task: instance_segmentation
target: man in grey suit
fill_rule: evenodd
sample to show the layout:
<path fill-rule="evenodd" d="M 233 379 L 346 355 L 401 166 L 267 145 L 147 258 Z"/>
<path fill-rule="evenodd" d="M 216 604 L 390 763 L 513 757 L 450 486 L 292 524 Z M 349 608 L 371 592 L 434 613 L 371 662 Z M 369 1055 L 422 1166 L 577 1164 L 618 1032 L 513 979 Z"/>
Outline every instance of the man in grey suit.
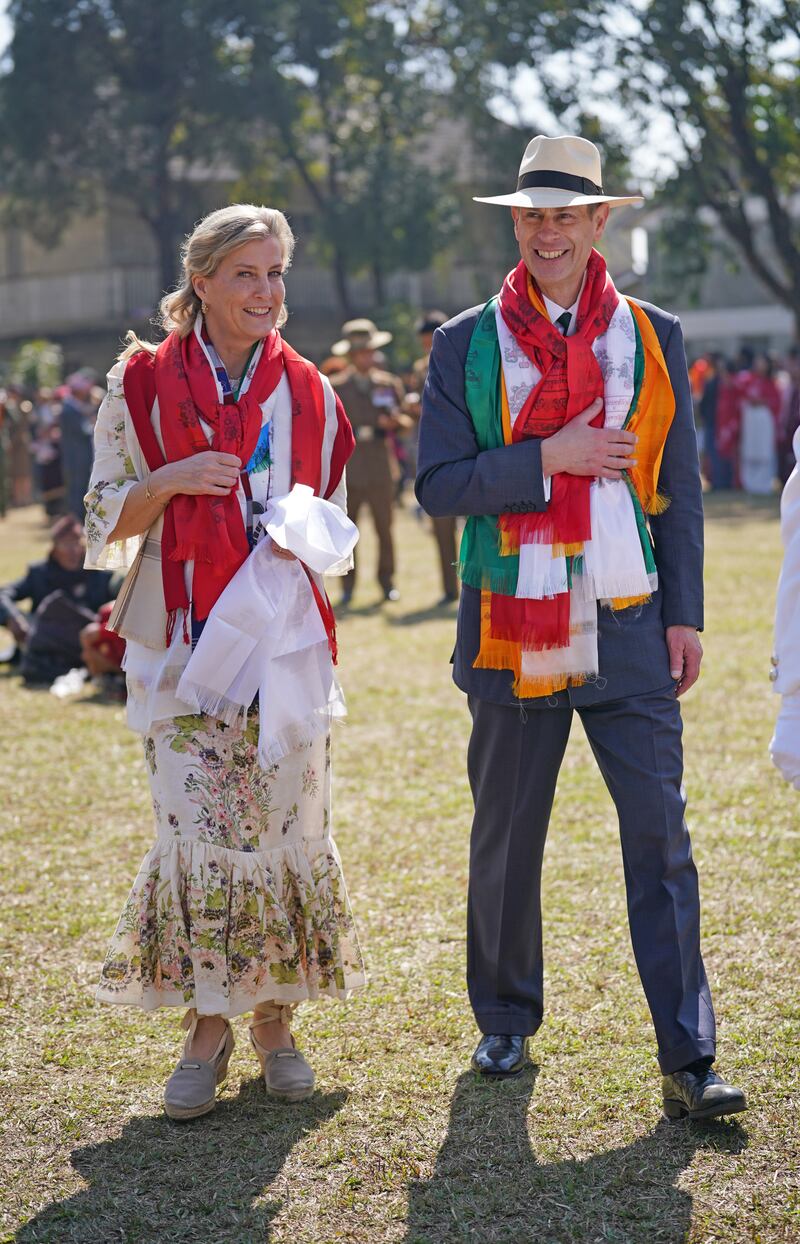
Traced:
<path fill-rule="evenodd" d="M 638 308 L 654 331 L 674 396 L 675 412 L 664 443 L 657 488 L 669 499 L 668 509 L 650 516 L 647 554 L 657 573 L 649 601 L 615 609 L 596 602 L 596 673 L 570 680 L 553 694 L 522 699 L 509 669 L 474 667 L 482 642 L 481 590 L 463 583 L 452 677 L 467 696 L 473 723 L 467 767 L 475 806 L 470 853 L 467 960 L 468 993 L 482 1037 L 473 1057 L 474 1070 L 489 1076 L 515 1075 L 528 1064 L 529 1037 L 540 1027 L 543 1012 L 540 889 L 542 856 L 558 773 L 576 710 L 618 811 L 633 949 L 655 1028 L 666 1115 L 709 1118 L 746 1109 L 745 1095 L 714 1072 L 715 1019 L 700 950 L 698 882 L 684 817 L 680 697 L 697 681 L 701 659 L 703 514 L 692 406 L 681 328 L 677 318 L 643 302 Z M 474 338 L 486 320 L 487 305 L 467 310 L 436 331 L 423 400 L 416 491 L 421 504 L 430 515 L 504 516 L 547 512 L 559 475 L 605 481 L 628 477 L 636 465 L 637 435 L 609 424 L 607 371 L 605 397 L 566 417 L 551 434 L 524 436 L 488 448 L 476 431 Z M 633 200 L 603 194 L 599 151 L 583 138 L 535 138 L 525 151 L 516 192 L 481 201 L 510 205 L 525 278 L 530 274 L 540 310 L 524 309 L 536 331 L 540 312 L 568 338 L 582 330 L 583 286 L 603 261 L 594 250 L 611 208 Z M 534 368 L 532 407 L 539 401 Z M 591 426 L 604 408 L 606 424 Z"/>

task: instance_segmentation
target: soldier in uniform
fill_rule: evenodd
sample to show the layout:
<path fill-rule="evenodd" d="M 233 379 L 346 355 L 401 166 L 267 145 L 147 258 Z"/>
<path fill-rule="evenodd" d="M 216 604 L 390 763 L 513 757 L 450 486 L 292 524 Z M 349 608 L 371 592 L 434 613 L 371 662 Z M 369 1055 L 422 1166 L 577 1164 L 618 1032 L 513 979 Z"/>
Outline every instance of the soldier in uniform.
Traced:
<path fill-rule="evenodd" d="M 402 411 L 404 389 L 400 378 L 375 366 L 375 352 L 392 341 L 392 333 L 378 330 L 372 320 L 358 319 L 345 323 L 342 328 L 342 339 L 332 346 L 332 355 L 347 358 L 348 366 L 332 378 L 332 383 L 347 411 L 356 437 L 356 446 L 347 468 L 348 515 L 356 523 L 363 504 L 369 507 L 377 533 L 379 549 L 377 576 L 386 601 L 395 601 L 400 597 L 394 585 L 395 562 L 392 529 L 396 466 L 389 433 L 411 425 L 411 420 Z M 354 589 L 356 569 L 344 579 L 342 604 L 349 604 Z"/>

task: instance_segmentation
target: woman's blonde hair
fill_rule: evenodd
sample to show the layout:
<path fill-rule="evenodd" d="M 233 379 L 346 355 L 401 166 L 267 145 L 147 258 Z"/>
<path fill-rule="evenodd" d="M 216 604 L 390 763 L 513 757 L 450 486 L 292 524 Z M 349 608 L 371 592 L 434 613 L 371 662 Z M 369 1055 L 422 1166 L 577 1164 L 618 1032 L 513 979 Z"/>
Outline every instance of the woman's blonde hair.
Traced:
<path fill-rule="evenodd" d="M 190 334 L 202 301 L 193 289 L 193 278 L 199 276 L 213 276 L 223 259 L 231 252 L 249 242 L 274 237 L 280 244 L 284 269 L 291 263 L 295 239 L 286 217 L 279 210 L 251 204 L 236 204 L 214 211 L 202 219 L 186 239 L 181 249 L 183 280 L 179 286 L 165 295 L 160 302 L 158 321 L 166 333 L 176 331 L 181 338 Z M 154 353 L 157 347 L 154 343 L 142 340 L 132 330 L 125 337 L 126 346 L 119 358 L 124 360 L 143 349 Z M 285 303 L 275 324 L 279 329 L 286 321 L 288 314 Z"/>

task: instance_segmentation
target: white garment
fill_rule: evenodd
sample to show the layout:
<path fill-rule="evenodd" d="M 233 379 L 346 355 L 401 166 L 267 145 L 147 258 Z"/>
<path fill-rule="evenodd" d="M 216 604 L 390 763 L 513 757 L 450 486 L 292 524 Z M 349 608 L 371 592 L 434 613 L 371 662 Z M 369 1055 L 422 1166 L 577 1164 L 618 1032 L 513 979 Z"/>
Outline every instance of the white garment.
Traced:
<path fill-rule="evenodd" d="M 128 569 L 136 556 L 142 536 L 109 543 L 107 537 L 119 520 L 128 491 L 149 474 L 125 399 L 123 384 L 125 362 L 117 363 L 108 374 L 107 394 L 99 410 L 95 430 L 95 459 L 86 500 L 87 568 Z M 174 694 L 190 654 L 178 623 L 169 650 L 154 650 L 129 639 L 123 664 L 127 680 L 127 722 L 131 728 L 145 734 L 154 722 L 194 711 Z M 291 392 L 285 371 L 274 391 L 262 405 L 262 427 L 272 420 L 273 470 L 251 474 L 250 483 L 253 499 L 265 506 L 270 497 L 287 495 L 291 484 Z M 334 393 L 329 381 L 322 377 L 325 406 L 325 425 L 321 458 L 322 490 L 327 486 L 331 451 L 336 434 L 337 420 Z M 346 514 L 346 484 L 344 476 L 329 500 Z M 159 446 L 164 451 L 157 397 L 150 417 Z M 160 540 L 164 521 L 161 515 L 151 529 L 154 538 Z M 237 493 L 244 520 L 247 500 L 239 482 Z M 191 596 L 192 562 L 186 565 L 186 591 Z M 334 571 L 342 575 L 351 567 L 348 558 Z M 252 372 L 251 366 L 241 388 L 246 392 Z M 209 358 L 220 401 L 223 395 Z M 213 430 L 203 423 L 204 432 L 211 442 Z M 194 329 L 199 335 L 203 323 L 199 315 Z"/>
<path fill-rule="evenodd" d="M 800 428 L 794 434 L 793 448 L 797 462 L 783 492 L 781 500 L 781 532 L 784 549 L 784 558 L 777 591 L 773 664 L 773 688 L 783 698 L 770 749 L 772 759 L 787 780 L 800 790 Z"/>
<path fill-rule="evenodd" d="M 598 671 L 597 609 L 596 601 L 584 599 L 573 594 L 570 604 L 570 644 L 565 648 L 537 651 L 521 651 L 521 674 L 523 679 L 552 677 L 559 674 L 568 673 L 596 675 Z"/>
<path fill-rule="evenodd" d="M 775 422 L 771 410 L 765 405 L 743 401 L 742 406 L 742 415 L 740 449 L 740 476 L 743 489 L 751 495 L 768 495 L 772 493 L 777 472 L 777 459 L 775 439 Z"/>
<path fill-rule="evenodd" d="M 288 496 L 269 503 L 266 534 L 226 586 L 211 611 L 177 687 L 177 697 L 197 712 L 204 712 L 242 730 L 255 695 L 259 695 L 259 764 L 265 769 L 329 731 L 332 719 L 345 716 L 344 700 L 335 677 L 328 639 L 308 576 L 300 560 L 284 560 L 274 552 L 272 541 L 300 556 L 320 574 L 342 561 L 352 550 L 359 536 L 355 525 L 332 504 L 314 495 L 311 487 L 296 485 Z"/>

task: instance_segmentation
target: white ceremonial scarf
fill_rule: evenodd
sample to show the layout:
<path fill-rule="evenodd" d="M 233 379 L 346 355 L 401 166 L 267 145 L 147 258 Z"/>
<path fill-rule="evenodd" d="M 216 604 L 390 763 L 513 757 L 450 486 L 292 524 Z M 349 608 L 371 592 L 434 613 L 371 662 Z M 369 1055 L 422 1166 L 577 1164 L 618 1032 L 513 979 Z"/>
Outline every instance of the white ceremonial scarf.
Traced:
<path fill-rule="evenodd" d="M 333 719 L 345 716 L 345 701 L 335 676 L 327 636 L 307 573 L 299 560 L 282 559 L 273 551 L 272 540 L 306 560 L 320 574 L 349 556 L 359 536 L 356 527 L 338 507 L 314 495 L 309 487 L 297 484 L 287 496 L 269 503 L 265 515 L 265 535 L 219 596 L 177 686 L 177 698 L 196 712 L 205 712 L 223 721 L 243 727 L 255 695 L 259 695 L 259 762 L 265 769 L 329 729 Z"/>
<path fill-rule="evenodd" d="M 787 780 L 800 790 L 800 428 L 794 434 L 793 446 L 797 462 L 781 496 L 781 534 L 784 547 L 784 557 L 777 592 L 773 665 L 773 688 L 782 698 L 774 733 L 769 748 L 772 760 Z"/>
<path fill-rule="evenodd" d="M 647 574 L 631 495 L 625 480 L 594 480 L 590 489 L 591 540 L 585 543 L 582 575 L 573 575 L 574 595 L 597 600 L 648 595 L 658 587 L 656 577 Z M 622 428 L 634 395 L 635 330 L 633 314 L 626 299 L 620 298 L 606 333 L 597 338 L 592 347 L 604 378 L 605 427 Z M 564 592 L 568 588 L 565 556 L 553 557 L 549 545 L 526 543 L 520 547 L 517 598 L 543 599 Z M 503 319 L 498 303 L 495 313 L 499 345 L 512 425 L 516 423 L 531 390 L 541 380 L 541 373 L 521 347 Z"/>

